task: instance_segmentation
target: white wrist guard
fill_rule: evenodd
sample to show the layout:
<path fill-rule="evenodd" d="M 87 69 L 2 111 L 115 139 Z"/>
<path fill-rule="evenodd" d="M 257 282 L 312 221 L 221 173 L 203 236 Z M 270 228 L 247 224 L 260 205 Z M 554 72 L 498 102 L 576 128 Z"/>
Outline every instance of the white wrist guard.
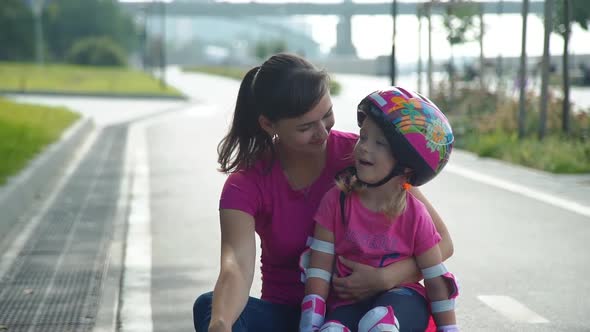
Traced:
<path fill-rule="evenodd" d="M 299 328 L 299 332 L 307 332 L 318 331 L 324 322 L 326 311 L 326 303 L 324 299 L 320 296 L 315 294 L 310 294 L 305 296 L 302 302 L 301 307 L 301 316 Z"/>

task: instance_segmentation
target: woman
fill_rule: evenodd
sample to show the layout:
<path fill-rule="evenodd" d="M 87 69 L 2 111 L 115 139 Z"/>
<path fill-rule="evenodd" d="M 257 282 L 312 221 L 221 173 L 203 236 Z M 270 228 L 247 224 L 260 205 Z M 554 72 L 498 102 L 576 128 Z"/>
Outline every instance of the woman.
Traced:
<path fill-rule="evenodd" d="M 231 128 L 218 147 L 220 170 L 230 175 L 226 181 L 220 199 L 220 219 L 222 239 L 220 273 L 213 293 L 202 294 L 196 301 L 193 309 L 195 329 L 199 332 L 242 331 L 297 331 L 300 313 L 299 306 L 304 295 L 304 284 L 301 280 L 299 259 L 314 228 L 313 217 L 323 195 L 333 186 L 336 173 L 352 164 L 352 152 L 357 139 L 356 135 L 332 130 L 334 118 L 329 90 L 329 76 L 302 58 L 288 54 L 278 54 L 248 72 L 241 83 Z M 382 268 L 376 268 L 343 259 L 343 263 L 353 272 L 346 278 L 333 278 L 334 290 L 341 298 L 359 300 L 392 288 L 401 283 L 420 280 L 420 273 L 414 260 L 407 259 Z M 452 254 L 452 243 L 444 223 L 420 191 L 412 188 L 412 193 L 425 204 L 442 238 L 440 245 L 444 260 Z M 249 298 L 256 258 L 255 232 L 260 235 L 262 251 L 262 299 Z"/>

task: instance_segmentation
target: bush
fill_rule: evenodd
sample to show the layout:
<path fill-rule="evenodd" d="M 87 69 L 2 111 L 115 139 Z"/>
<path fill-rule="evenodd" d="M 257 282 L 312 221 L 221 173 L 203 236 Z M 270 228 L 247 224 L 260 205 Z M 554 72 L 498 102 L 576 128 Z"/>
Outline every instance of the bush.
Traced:
<path fill-rule="evenodd" d="M 108 37 L 90 37 L 79 40 L 75 43 L 67 53 L 66 60 L 69 63 L 81 65 L 102 66 L 126 66 L 127 63 L 125 51 Z"/>
<path fill-rule="evenodd" d="M 339 82 L 332 79 L 330 79 L 329 83 L 329 87 L 330 93 L 332 96 L 336 96 L 340 94 L 341 90 L 341 86 Z"/>
<path fill-rule="evenodd" d="M 527 137 L 518 139 L 518 101 L 509 95 L 465 88 L 458 90 L 453 101 L 441 91 L 448 91 L 444 84 L 432 99 L 450 119 L 456 139 L 456 146 L 473 152 L 483 157 L 497 158 L 522 165 L 556 173 L 590 173 L 590 112 L 578 110 L 571 113 L 571 133 L 566 137 L 561 130 L 561 99 L 551 95 L 548 101 L 547 122 L 547 135 L 544 140 L 539 140 L 537 136 L 539 121 L 539 98 L 531 92 L 527 94 L 525 103 L 526 115 L 525 131 Z"/>

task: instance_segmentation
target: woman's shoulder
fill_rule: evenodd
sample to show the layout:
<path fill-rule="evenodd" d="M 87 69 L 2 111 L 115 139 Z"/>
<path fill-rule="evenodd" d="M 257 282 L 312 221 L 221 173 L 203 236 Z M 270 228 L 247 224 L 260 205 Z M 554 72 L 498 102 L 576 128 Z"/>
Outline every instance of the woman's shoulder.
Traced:
<path fill-rule="evenodd" d="M 226 180 L 226 185 L 238 182 L 242 183 L 245 182 L 250 182 L 254 184 L 260 183 L 262 179 L 273 171 L 273 165 L 265 160 L 259 160 L 249 167 L 241 168 L 234 172 L 230 173 Z"/>

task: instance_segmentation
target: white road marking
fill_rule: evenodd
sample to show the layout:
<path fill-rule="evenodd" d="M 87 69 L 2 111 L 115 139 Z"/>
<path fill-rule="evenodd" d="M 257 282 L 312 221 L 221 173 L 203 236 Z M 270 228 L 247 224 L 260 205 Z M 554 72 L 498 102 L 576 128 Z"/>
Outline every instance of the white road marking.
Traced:
<path fill-rule="evenodd" d="M 450 172 L 467 178 L 493 186 L 525 196 L 549 204 L 590 218 L 590 207 L 565 199 L 517 184 L 502 179 L 487 175 L 459 166 L 452 164 L 450 164 L 444 169 Z"/>
<path fill-rule="evenodd" d="M 543 323 L 550 323 L 547 319 L 534 312 L 516 300 L 509 296 L 493 295 L 479 295 L 478 299 L 499 313 L 513 321 L 536 324 Z"/>
<path fill-rule="evenodd" d="M 124 261 L 123 289 L 121 310 L 120 314 L 122 325 L 120 331 L 125 332 L 149 332 L 153 331 L 151 299 L 151 267 L 152 263 L 151 242 L 150 190 L 149 161 L 145 128 L 141 125 L 132 125 L 129 130 L 128 144 L 132 144 L 130 151 L 133 151 L 133 174 L 131 194 L 130 212 L 128 220 L 127 244 Z"/>

